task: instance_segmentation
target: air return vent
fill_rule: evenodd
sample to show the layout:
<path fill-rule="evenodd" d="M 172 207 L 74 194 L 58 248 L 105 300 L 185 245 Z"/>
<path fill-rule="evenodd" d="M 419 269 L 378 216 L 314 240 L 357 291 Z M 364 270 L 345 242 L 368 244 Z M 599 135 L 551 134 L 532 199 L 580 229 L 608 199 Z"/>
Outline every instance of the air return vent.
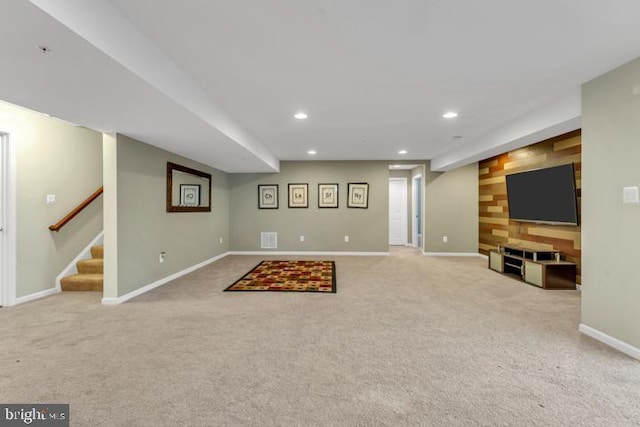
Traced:
<path fill-rule="evenodd" d="M 275 232 L 261 232 L 261 248 L 264 249 L 276 249 L 277 247 L 277 233 Z"/>

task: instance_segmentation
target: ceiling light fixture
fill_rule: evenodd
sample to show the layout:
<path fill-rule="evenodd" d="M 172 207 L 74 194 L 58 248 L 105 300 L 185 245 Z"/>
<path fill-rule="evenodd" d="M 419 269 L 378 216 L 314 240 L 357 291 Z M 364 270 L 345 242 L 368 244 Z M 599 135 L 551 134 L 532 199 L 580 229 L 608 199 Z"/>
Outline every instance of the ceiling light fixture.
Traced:
<path fill-rule="evenodd" d="M 445 113 L 444 113 L 442 117 L 445 118 L 449 119 L 454 118 L 458 116 L 458 113 L 453 111 L 449 111 Z"/>
<path fill-rule="evenodd" d="M 318 153 L 314 150 L 309 150 L 307 153 L 310 155 L 315 155 Z"/>
<path fill-rule="evenodd" d="M 309 116 L 305 113 L 303 112 L 299 112 L 295 114 L 294 117 L 295 118 L 299 120 L 303 120 L 307 118 Z"/>
<path fill-rule="evenodd" d="M 406 150 L 400 150 L 399 149 L 398 154 L 406 154 L 409 152 Z"/>

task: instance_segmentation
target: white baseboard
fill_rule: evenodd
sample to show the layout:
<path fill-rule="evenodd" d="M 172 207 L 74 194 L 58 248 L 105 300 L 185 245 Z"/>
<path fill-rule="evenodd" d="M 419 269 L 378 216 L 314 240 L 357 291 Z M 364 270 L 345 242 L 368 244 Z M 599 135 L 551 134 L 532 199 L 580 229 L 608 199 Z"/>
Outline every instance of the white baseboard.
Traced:
<path fill-rule="evenodd" d="M 579 331 L 584 334 L 613 348 L 629 356 L 640 360 L 640 349 L 624 342 L 593 328 L 592 328 L 582 323 L 579 326 Z"/>
<path fill-rule="evenodd" d="M 228 255 L 249 255 L 272 256 L 288 255 L 299 256 L 389 256 L 390 252 L 359 252 L 337 251 L 229 251 Z"/>
<path fill-rule="evenodd" d="M 487 259 L 489 258 L 485 255 L 479 253 L 475 253 L 471 252 L 472 253 L 464 252 L 423 252 L 423 255 L 427 256 L 448 257 L 446 256 L 453 257 L 481 257 Z"/>
<path fill-rule="evenodd" d="M 78 261 L 91 258 L 91 247 L 103 243 L 104 231 L 101 231 L 63 270 L 56 278 L 55 281 L 56 289 L 61 290 L 61 279 L 64 277 L 78 273 L 76 265 Z"/>
<path fill-rule="evenodd" d="M 178 278 L 223 258 L 230 254 L 226 252 L 180 271 L 131 292 L 119 297 L 113 298 L 108 298 L 106 297 L 102 299 L 102 305 L 116 305 L 127 301 L 133 298 L 141 295 Z"/>
<path fill-rule="evenodd" d="M 16 298 L 15 305 L 16 305 L 28 302 L 60 293 L 60 290 L 56 287 L 55 287 L 21 297 Z"/>

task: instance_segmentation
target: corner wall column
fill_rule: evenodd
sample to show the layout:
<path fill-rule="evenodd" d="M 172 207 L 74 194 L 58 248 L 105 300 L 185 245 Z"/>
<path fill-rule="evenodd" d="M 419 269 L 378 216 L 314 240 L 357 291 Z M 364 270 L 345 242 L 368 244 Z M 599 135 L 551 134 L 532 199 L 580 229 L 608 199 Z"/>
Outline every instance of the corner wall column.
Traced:
<path fill-rule="evenodd" d="M 103 304 L 106 300 L 118 297 L 118 217 L 117 194 L 117 135 L 113 134 L 103 133 L 103 153 L 104 219 L 104 271 Z"/>

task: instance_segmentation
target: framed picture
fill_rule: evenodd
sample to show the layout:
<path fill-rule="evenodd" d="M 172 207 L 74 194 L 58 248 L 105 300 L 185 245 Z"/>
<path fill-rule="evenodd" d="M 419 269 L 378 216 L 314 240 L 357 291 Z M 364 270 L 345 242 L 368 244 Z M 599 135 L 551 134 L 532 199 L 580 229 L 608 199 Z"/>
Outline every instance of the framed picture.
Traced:
<path fill-rule="evenodd" d="M 180 206 L 184 206 L 191 207 L 200 205 L 200 184 L 180 184 Z"/>
<path fill-rule="evenodd" d="M 347 206 L 350 208 L 368 208 L 368 183 L 348 183 L 348 199 Z"/>
<path fill-rule="evenodd" d="M 308 208 L 308 184 L 295 183 L 297 184 L 288 184 L 289 195 L 288 196 L 288 208 Z"/>
<path fill-rule="evenodd" d="M 338 184 L 330 184 L 322 183 L 318 185 L 318 208 L 338 208 Z"/>
<path fill-rule="evenodd" d="M 277 184 L 270 184 L 268 185 L 258 185 L 258 205 L 259 209 L 278 209 L 279 205 L 278 188 L 279 188 Z"/>

